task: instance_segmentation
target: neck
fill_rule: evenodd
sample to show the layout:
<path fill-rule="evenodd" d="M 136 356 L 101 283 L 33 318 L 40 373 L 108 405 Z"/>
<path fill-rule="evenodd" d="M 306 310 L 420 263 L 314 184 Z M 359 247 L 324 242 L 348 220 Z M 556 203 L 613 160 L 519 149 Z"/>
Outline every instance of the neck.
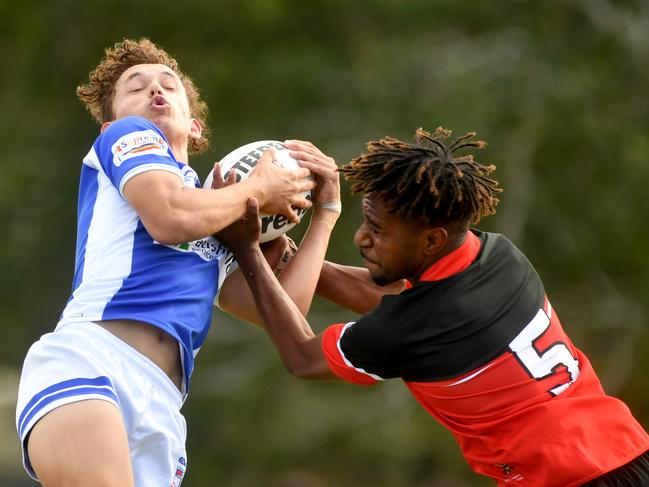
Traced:
<path fill-rule="evenodd" d="M 177 161 L 182 162 L 188 164 L 189 160 L 188 151 L 188 141 L 186 138 L 181 140 L 173 139 L 165 134 L 172 152 Z"/>
<path fill-rule="evenodd" d="M 465 231 L 449 233 L 445 245 L 423 262 L 421 267 L 413 279 L 407 279 L 412 282 L 417 282 L 426 271 L 437 262 L 462 246 L 467 238 L 468 230 Z"/>
<path fill-rule="evenodd" d="M 450 233 L 446 244 L 444 250 L 444 254 L 440 256 L 440 258 L 452 252 L 460 247 L 466 241 L 468 234 L 469 230 L 464 230 L 466 231 Z"/>
<path fill-rule="evenodd" d="M 177 144 L 170 144 L 171 149 L 177 161 L 187 164 L 189 161 L 187 145 L 183 144 L 175 145 Z"/>

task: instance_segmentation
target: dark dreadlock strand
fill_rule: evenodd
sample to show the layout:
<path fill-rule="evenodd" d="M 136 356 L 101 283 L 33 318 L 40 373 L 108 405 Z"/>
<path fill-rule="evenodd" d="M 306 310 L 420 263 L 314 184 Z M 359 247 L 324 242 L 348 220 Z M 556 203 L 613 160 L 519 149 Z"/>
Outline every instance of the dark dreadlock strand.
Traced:
<path fill-rule="evenodd" d="M 459 150 L 469 148 L 483 149 L 486 145 L 484 141 L 472 140 L 476 132 L 467 133 L 448 144 L 444 141 L 452 135 L 452 131 L 439 127 L 431 134 L 420 127 L 416 132 L 414 145 L 389 137 L 367 143 L 367 151 L 340 169 L 352 184 L 352 193 L 364 193 L 382 201 L 393 214 L 432 225 L 441 223 L 462 228 L 470 224 L 476 224 L 482 217 L 494 214 L 499 200 L 496 195 L 502 191 L 497 180 L 488 177 L 496 169 L 494 165 L 483 165 L 474 160 L 472 155 L 456 156 Z"/>

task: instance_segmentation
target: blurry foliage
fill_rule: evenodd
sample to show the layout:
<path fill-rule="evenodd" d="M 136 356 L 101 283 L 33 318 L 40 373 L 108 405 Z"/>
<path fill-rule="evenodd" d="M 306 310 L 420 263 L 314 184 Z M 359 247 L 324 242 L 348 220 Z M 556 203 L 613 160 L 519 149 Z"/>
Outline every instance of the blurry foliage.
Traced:
<path fill-rule="evenodd" d="M 643 425 L 649 425 L 648 367 L 649 323 L 649 104 L 646 93 L 649 82 L 649 4 L 639 1 L 587 0 L 476 2 L 371 0 L 365 2 L 276 0 L 147 2 L 66 0 L 9 2 L 0 0 L 0 57 L 7 63 L 1 73 L 0 166 L 1 269 L 0 367 L 18 369 L 30 342 L 53 328 L 67 298 L 72 278 L 77 186 L 80 162 L 99 130 L 73 94 L 108 46 L 126 37 L 148 36 L 176 56 L 184 70 L 193 76 L 211 107 L 212 150 L 192 163 L 205 176 L 213 161 L 239 145 L 257 139 L 308 138 L 343 164 L 363 150 L 366 141 L 388 135 L 409 139 L 417 127 L 445 126 L 460 134 L 473 129 L 490 145 L 477 159 L 496 165 L 504 189 L 498 215 L 482 223 L 481 228 L 505 233 L 524 250 L 545 281 L 548 293 L 573 341 L 588 354 L 608 391 L 625 399 Z M 430 419 L 398 381 L 368 389 L 339 384 L 301 382 L 286 375 L 264 333 L 215 311 L 214 327 L 198 359 L 191 395 L 184 409 L 189 425 L 187 486 L 389 486 L 490 485 L 470 473 L 450 435 Z M 360 220 L 358 204 L 344 185 L 345 212 L 335 232 L 328 257 L 349 264 L 359 263 L 351 238 Z M 317 299 L 309 319 L 318 330 L 354 315 Z M 22 480 L 17 455 L 1 462 L 3 475 Z M 3 424 L 9 424 L 13 405 L 2 399 Z M 3 444 L 17 442 L 3 434 Z"/>

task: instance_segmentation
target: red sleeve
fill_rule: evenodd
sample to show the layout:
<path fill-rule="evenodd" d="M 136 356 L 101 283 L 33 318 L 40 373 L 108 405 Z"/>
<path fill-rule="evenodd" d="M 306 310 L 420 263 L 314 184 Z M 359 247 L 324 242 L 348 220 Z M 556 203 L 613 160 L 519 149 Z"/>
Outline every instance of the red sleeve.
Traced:
<path fill-rule="evenodd" d="M 325 357 L 332 372 L 345 381 L 361 385 L 373 385 L 379 380 L 361 369 L 356 369 L 343 355 L 340 348 L 340 338 L 344 331 L 347 325 L 341 323 L 329 326 L 322 335 L 322 346 Z"/>

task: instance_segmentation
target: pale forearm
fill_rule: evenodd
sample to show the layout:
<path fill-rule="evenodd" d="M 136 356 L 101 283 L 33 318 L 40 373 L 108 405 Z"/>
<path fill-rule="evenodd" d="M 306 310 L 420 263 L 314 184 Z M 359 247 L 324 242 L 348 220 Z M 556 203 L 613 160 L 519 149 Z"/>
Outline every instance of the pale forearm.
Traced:
<path fill-rule="evenodd" d="M 309 227 L 300 245 L 298 250 L 280 276 L 279 281 L 286 292 L 297 306 L 303 316 L 307 316 L 320 276 L 321 264 L 324 260 L 332 231 L 339 214 L 329 211 L 320 211 L 320 213 L 314 214 L 310 222 Z"/>
<path fill-rule="evenodd" d="M 264 191 L 260 188 L 262 181 L 258 178 L 251 178 L 238 184 L 215 190 L 184 187 L 177 175 L 164 171 L 148 171 L 137 175 L 127 181 L 123 190 L 124 197 L 138 214 L 144 226 L 152 237 L 161 243 L 172 244 L 184 243 L 214 234 L 242 217 L 245 213 L 247 199 L 252 196 L 263 203 L 267 197 Z"/>
<path fill-rule="evenodd" d="M 163 243 L 181 243 L 198 239 L 216 233 L 241 218 L 245 215 L 247 198 L 259 195 L 255 182 L 242 181 L 241 183 L 216 190 L 188 188 L 183 188 L 172 194 L 168 200 L 168 207 L 160 211 L 157 218 L 151 218 L 147 230 L 158 240 Z M 152 234 L 155 232 L 159 238 Z"/>

